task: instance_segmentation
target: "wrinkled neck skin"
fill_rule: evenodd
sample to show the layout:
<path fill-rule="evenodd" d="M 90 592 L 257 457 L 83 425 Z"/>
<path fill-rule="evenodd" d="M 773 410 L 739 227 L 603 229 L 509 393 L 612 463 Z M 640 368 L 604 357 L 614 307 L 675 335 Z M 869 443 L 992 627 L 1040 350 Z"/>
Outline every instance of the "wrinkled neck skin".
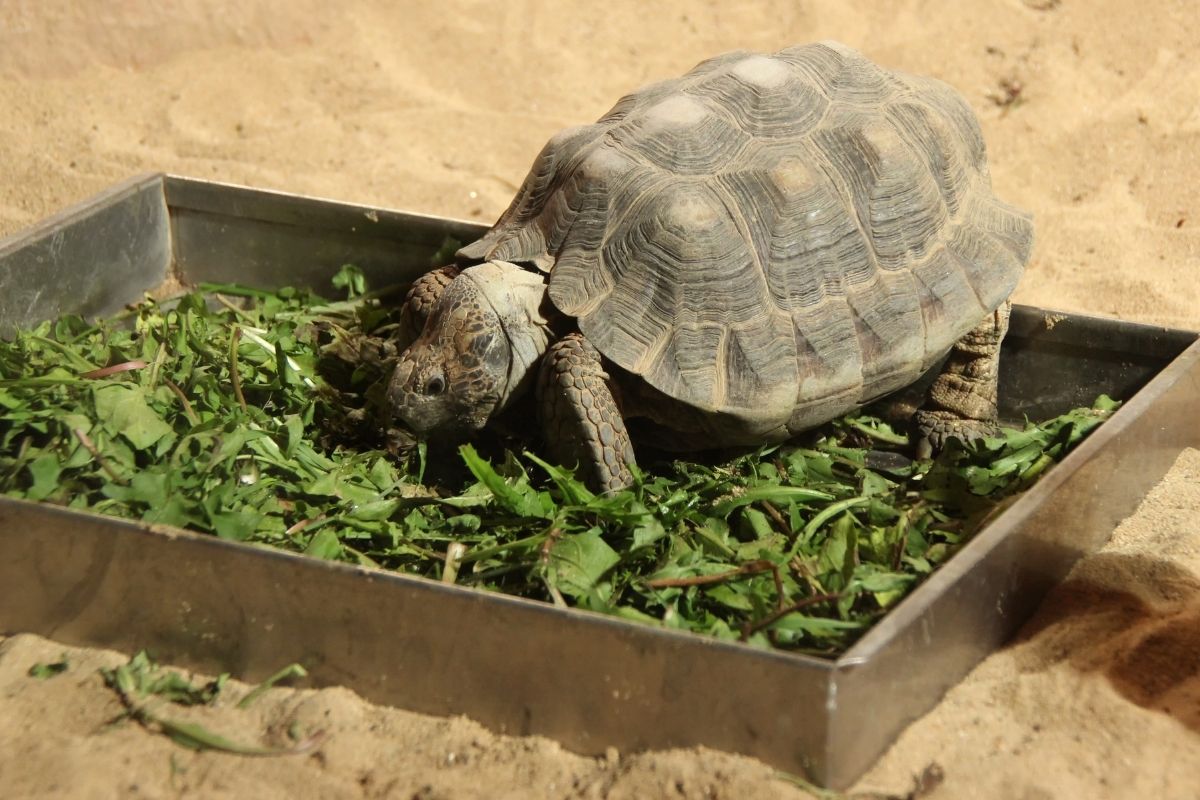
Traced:
<path fill-rule="evenodd" d="M 473 281 L 481 296 L 490 306 L 499 319 L 510 348 L 510 357 L 505 383 L 499 390 L 499 401 L 492 415 L 502 411 L 523 394 L 533 380 L 538 363 L 548 347 L 551 333 L 547 319 L 542 310 L 546 288 L 544 276 L 507 262 L 491 261 L 466 269 L 460 277 L 466 277 Z"/>

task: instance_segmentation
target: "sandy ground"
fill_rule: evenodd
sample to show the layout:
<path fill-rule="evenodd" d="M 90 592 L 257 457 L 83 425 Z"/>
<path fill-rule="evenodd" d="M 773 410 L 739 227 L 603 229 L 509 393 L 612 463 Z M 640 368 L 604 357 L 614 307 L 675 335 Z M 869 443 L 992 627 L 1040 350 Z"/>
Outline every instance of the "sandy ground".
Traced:
<path fill-rule="evenodd" d="M 651 80 L 677 75 L 704 57 L 733 48 L 766 50 L 822 38 L 837 38 L 890 66 L 940 77 L 959 88 L 981 117 L 998 194 L 1036 214 L 1039 240 L 1017 301 L 1200 329 L 1200 55 L 1200 19 L 1191 0 L 1023 0 L 640 3 L 357 2 L 332 13 L 313 0 L 156 4 L 118 0 L 80 12 L 70 0 L 0 1 L 0 235 L 7 235 L 132 173 L 157 170 L 484 221 L 502 212 L 543 141 L 558 128 L 599 117 L 622 93 Z M 1200 567 L 1194 515 L 1200 508 L 1200 456 L 1190 450 L 1108 549 L 1083 563 L 1014 644 L 985 662 L 928 717 L 912 726 L 862 786 L 898 793 L 911 788 L 911 776 L 936 760 L 947 778 L 931 797 L 1195 797 L 1200 785 Z M 72 670 L 44 683 L 24 676 L 31 662 L 56 658 L 64 647 L 20 635 L 0 643 L 0 782 L 7 796 L 148 797 L 802 797 L 760 763 L 719 753 L 691 751 L 582 760 L 543 740 L 497 738 L 466 720 L 439 720 L 369 706 L 344 690 L 276 693 L 252 713 L 205 712 L 215 728 L 277 743 L 293 719 L 332 734 L 317 756 L 254 760 L 188 752 L 130 725 L 101 728 L 120 708 L 94 671 L 119 655 L 71 650 Z"/>

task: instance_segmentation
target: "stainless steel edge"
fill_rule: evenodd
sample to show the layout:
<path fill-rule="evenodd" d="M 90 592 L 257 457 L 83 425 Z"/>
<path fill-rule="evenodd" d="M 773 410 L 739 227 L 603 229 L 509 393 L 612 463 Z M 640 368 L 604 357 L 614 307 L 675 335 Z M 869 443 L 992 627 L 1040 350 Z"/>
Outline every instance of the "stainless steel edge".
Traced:
<path fill-rule="evenodd" d="M 307 198 L 289 194 L 169 176 L 166 180 L 166 196 L 171 215 L 176 269 L 184 282 L 241 282 L 263 287 L 296 286 L 327 293 L 329 279 L 343 264 L 352 263 L 363 270 L 370 284 L 376 288 L 410 281 L 434 266 L 430 256 L 449 243 L 465 244 L 477 238 L 487 227 L 475 223 Z"/>
<path fill-rule="evenodd" d="M 72 207 L 34 227 L 0 242 L 0 335 L 69 312 L 91 317 L 115 313 L 126 303 L 161 283 L 168 274 L 170 259 L 169 231 L 160 175 L 134 177 L 89 200 Z"/>
<path fill-rule="evenodd" d="M 611 745 L 624 750 L 699 745 L 752 754 L 792 771 L 808 770 L 825 737 L 823 703 L 830 662 L 750 649 L 738 645 L 417 578 L 347 566 L 174 530 L 147 530 L 135 524 L 11 499 L 0 499 L 0 587 L 0 631 L 34 631 L 69 644 L 136 650 L 149 647 L 156 657 L 196 669 L 227 671 L 252 682 L 295 660 L 308 667 L 314 685 L 344 684 L 372 701 L 435 714 L 466 714 L 497 731 L 551 736 L 578 752 L 598 754 Z"/>
<path fill-rule="evenodd" d="M 827 773 L 819 776 L 827 786 L 846 787 L 865 771 L 906 725 L 933 707 L 943 694 L 989 653 L 1009 639 L 1078 558 L 1099 548 L 1172 464 L 1184 447 L 1200 447 L 1200 341 L 1196 341 L 1068 456 L 1027 491 L 838 660 L 832 686 L 837 707 L 832 713 Z"/>
<path fill-rule="evenodd" d="M 1070 408 L 1090 405 L 1101 392 L 1126 401 L 1194 341 L 1197 333 L 1153 325 L 1025 306 L 1015 306 L 1000 365 L 1001 399 L 1001 418 L 1015 422 L 1050 418 Z"/>
<path fill-rule="evenodd" d="M 164 189 L 168 204 L 174 208 L 208 212 L 264 221 L 331 228 L 361 228 L 368 236 L 373 229 L 388 230 L 400 229 L 405 238 L 420 235 L 436 247 L 446 235 L 461 235 L 466 240 L 476 238 L 488 229 L 488 225 L 466 220 L 370 206 L 325 198 L 200 179 L 173 174 L 163 175 Z"/>
<path fill-rule="evenodd" d="M 0 259 L 6 258 L 14 252 L 63 228 L 74 222 L 91 216 L 98 210 L 118 203 L 132 193 L 156 185 L 161 186 L 165 177 L 160 173 L 146 173 L 133 176 L 80 201 L 64 208 L 50 216 L 0 239 Z"/>

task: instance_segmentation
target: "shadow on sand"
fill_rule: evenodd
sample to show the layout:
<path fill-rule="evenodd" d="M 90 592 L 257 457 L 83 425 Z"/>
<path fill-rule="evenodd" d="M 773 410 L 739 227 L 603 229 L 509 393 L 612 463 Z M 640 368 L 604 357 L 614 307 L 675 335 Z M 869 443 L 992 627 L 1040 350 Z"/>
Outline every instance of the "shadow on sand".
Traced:
<path fill-rule="evenodd" d="M 1049 663 L 1065 661 L 1083 673 L 1102 673 L 1122 696 L 1137 705 L 1166 714 L 1200 734 L 1200 577 L 1169 562 L 1140 555 L 1100 553 L 1086 560 L 1067 580 L 1050 593 L 1032 620 L 1022 629 L 1015 643 L 1021 645 L 1020 669 L 1030 671 L 1042 670 Z"/>

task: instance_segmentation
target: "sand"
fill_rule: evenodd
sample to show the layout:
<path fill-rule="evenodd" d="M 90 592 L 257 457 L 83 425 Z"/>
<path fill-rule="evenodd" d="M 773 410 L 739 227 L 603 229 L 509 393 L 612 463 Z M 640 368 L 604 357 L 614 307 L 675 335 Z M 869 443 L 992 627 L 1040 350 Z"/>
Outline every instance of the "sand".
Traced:
<path fill-rule="evenodd" d="M 940 77 L 958 88 L 981 117 L 997 193 L 1035 214 L 1039 238 L 1017 301 L 1181 327 L 1200 328 L 1200 55 L 1200 19 L 1191 0 L 1016 0 L 672 3 L 402 2 L 351 3 L 334 12 L 311 0 L 158 4 L 120 0 L 78 11 L 70 0 L 11 0 L 0 5 L 0 237 L 135 173 L 156 170 L 489 222 L 503 210 L 544 140 L 561 126 L 594 120 L 628 89 L 682 72 L 704 57 L 734 48 L 766 50 L 827 37 L 841 40 L 889 66 Z M 1082 563 L 1014 644 L 984 662 L 930 715 L 913 726 L 862 784 L 865 788 L 907 792 L 912 775 L 936 760 L 947 776 L 936 797 L 1194 797 L 1200 784 L 1200 567 L 1192 518 L 1200 508 L 1198 455 L 1191 450 L 1104 552 Z M 123 656 L 71 649 L 71 671 L 44 683 L 24 676 L 29 664 L 63 652 L 57 644 L 21 635 L 0 644 L 0 782 L 6 796 L 769 797 L 803 796 L 756 762 L 719 753 L 688 751 L 582 760 L 543 740 L 497 738 L 466 720 L 442 720 L 371 707 L 344 690 L 280 691 L 247 717 L 224 709 L 200 712 L 217 728 L 278 742 L 292 717 L 332 731 L 319 756 L 256 760 L 189 752 L 131 725 L 100 729 L 120 709 L 94 670 Z"/>

